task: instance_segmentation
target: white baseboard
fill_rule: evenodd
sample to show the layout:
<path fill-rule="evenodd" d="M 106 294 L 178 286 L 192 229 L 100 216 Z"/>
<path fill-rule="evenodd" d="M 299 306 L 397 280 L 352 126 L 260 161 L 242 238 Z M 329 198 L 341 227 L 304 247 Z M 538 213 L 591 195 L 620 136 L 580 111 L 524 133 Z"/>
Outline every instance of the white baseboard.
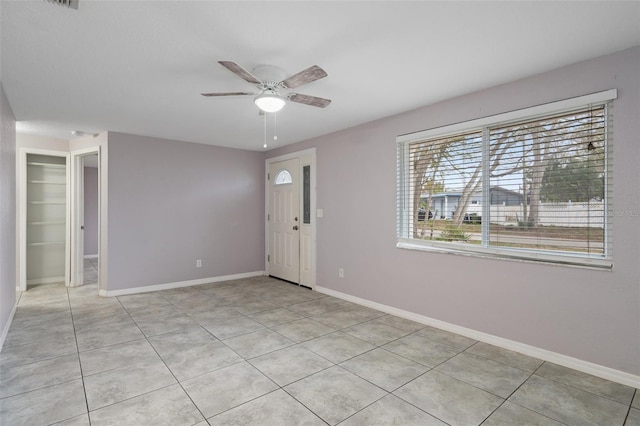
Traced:
<path fill-rule="evenodd" d="M 9 316 L 7 322 L 4 327 L 0 336 L 0 351 L 2 350 L 4 343 L 11 325 L 17 309 L 18 303 L 20 299 L 21 293 L 17 291 L 16 296 L 16 300 L 13 306 Z"/>
<path fill-rule="evenodd" d="M 640 388 L 640 376 L 607 367 L 558 353 L 486 333 L 464 327 L 393 307 L 346 294 L 327 288 L 317 286 L 316 291 L 390 314 L 420 323 L 467 337 L 513 351 L 570 368 L 608 380 L 636 388 Z"/>
<path fill-rule="evenodd" d="M 62 276 L 60 277 L 56 277 L 44 278 L 27 280 L 27 285 L 49 284 L 54 283 L 64 282 L 66 277 Z"/>
<path fill-rule="evenodd" d="M 97 254 L 90 254 L 88 255 L 83 255 L 84 259 L 94 259 L 99 257 L 99 255 Z"/>
<path fill-rule="evenodd" d="M 127 295 L 165 290 L 191 286 L 240 279 L 264 275 L 264 271 L 254 271 L 256 272 L 251 272 L 199 279 L 184 281 L 137 287 L 119 290 L 100 290 L 98 295 L 105 297 L 110 297 Z"/>

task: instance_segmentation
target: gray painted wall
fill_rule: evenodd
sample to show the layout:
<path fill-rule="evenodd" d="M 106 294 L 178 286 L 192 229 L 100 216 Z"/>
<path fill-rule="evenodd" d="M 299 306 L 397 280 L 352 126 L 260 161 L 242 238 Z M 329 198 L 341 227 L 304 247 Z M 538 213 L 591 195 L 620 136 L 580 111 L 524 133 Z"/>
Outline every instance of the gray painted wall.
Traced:
<path fill-rule="evenodd" d="M 318 285 L 344 293 L 634 374 L 640 374 L 640 222 L 640 167 L 640 48 L 634 48 L 439 103 L 266 153 L 267 158 L 311 147 L 317 147 L 317 205 L 324 210 L 324 217 L 318 219 L 317 246 Z M 615 210 L 622 215 L 613 218 L 615 270 L 604 271 L 404 250 L 395 248 L 396 162 L 396 136 L 605 90 L 617 88 L 619 96 L 615 104 L 615 135 L 614 164 Z M 338 279 L 338 267 L 344 268 L 346 278 Z"/>
<path fill-rule="evenodd" d="M 17 226 L 15 205 L 16 197 L 16 145 L 15 118 L 0 81 L 0 223 L 0 335 L 4 332 L 16 299 L 16 230 Z"/>
<path fill-rule="evenodd" d="M 108 203 L 109 229 L 108 233 L 109 271 L 108 291 L 264 270 L 264 152 L 247 151 L 117 133 L 108 133 L 109 154 Z M 196 259 L 202 259 L 202 268 L 196 268 Z"/>
<path fill-rule="evenodd" d="M 84 167 L 84 251 L 84 255 L 98 255 L 98 169 L 95 167 Z"/>

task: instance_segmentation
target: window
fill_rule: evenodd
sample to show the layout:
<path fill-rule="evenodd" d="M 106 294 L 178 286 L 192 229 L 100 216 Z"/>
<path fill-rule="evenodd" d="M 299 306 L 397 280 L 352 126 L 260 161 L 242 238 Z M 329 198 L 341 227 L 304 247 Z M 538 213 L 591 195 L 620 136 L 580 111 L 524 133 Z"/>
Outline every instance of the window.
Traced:
<path fill-rule="evenodd" d="M 291 184 L 292 182 L 292 177 L 290 173 L 286 170 L 281 170 L 277 173 L 274 184 L 277 185 Z"/>
<path fill-rule="evenodd" d="M 612 102 L 615 90 L 443 128 L 398 137 L 398 246 L 402 248 L 449 251 L 490 256 L 609 268 L 612 264 L 610 215 L 612 206 Z"/>
<path fill-rule="evenodd" d="M 311 193 L 310 189 L 311 181 L 311 166 L 306 164 L 303 168 L 303 224 L 311 224 Z"/>

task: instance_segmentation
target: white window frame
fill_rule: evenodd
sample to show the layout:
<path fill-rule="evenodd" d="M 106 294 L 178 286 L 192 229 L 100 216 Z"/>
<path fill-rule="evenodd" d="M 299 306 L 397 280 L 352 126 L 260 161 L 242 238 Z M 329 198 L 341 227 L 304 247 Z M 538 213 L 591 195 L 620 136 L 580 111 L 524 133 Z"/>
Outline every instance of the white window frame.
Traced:
<path fill-rule="evenodd" d="M 558 113 L 563 113 L 598 105 L 607 105 L 617 97 L 617 89 L 605 91 L 591 94 L 486 117 L 474 120 L 398 136 L 396 140 L 397 146 L 397 241 L 396 248 L 458 254 L 485 257 L 549 263 L 574 266 L 582 266 L 606 269 L 612 269 L 613 263 L 611 241 L 611 222 L 609 216 L 613 194 L 605 192 L 605 254 L 601 257 L 590 256 L 573 253 L 552 252 L 540 250 L 478 246 L 474 245 L 411 238 L 411 217 L 413 210 L 411 193 L 401 184 L 410 180 L 409 148 L 412 143 L 455 134 L 484 129 L 517 121 L 540 118 Z M 605 146 L 607 157 L 612 155 L 610 146 L 612 138 L 611 127 L 605 129 L 607 142 Z M 483 239 L 488 235 L 489 221 L 483 221 L 482 228 Z M 489 177 L 486 173 L 482 187 L 487 187 Z M 608 169 L 606 178 L 611 180 L 612 172 Z M 488 203 L 482 202 L 483 210 L 489 208 Z M 484 149 L 489 149 L 489 144 L 484 144 Z M 489 158 L 485 155 L 485 162 Z M 488 194 L 489 190 L 482 192 Z"/>

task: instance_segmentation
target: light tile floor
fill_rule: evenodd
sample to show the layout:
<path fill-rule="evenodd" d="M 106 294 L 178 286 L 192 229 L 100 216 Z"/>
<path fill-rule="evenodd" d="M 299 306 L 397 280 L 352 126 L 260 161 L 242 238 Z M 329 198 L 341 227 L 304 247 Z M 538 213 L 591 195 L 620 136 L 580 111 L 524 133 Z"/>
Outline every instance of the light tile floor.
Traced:
<path fill-rule="evenodd" d="M 96 283 L 69 289 L 60 284 L 35 286 L 21 296 L 18 308 L 0 357 L 0 424 L 5 425 L 261 425 L 526 425 L 640 425 L 640 393 L 635 389 L 340 300 L 266 277 L 239 280 L 115 298 L 98 298 Z"/>
<path fill-rule="evenodd" d="M 84 259 L 84 275 L 83 279 L 85 284 L 94 284 L 98 282 L 98 262 L 99 262 L 98 258 L 93 258 L 89 259 Z"/>

